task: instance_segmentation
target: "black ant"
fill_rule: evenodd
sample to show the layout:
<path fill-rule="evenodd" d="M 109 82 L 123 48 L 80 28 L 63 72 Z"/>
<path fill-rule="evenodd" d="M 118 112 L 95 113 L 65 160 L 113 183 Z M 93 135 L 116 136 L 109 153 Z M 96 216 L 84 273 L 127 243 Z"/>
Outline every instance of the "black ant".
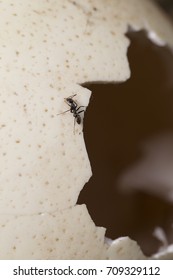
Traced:
<path fill-rule="evenodd" d="M 75 94 L 66 98 L 64 98 L 64 99 L 68 106 L 70 106 L 70 109 L 59 114 L 57 115 L 63 114 L 69 111 L 72 113 L 73 113 L 74 121 L 74 133 L 75 131 L 75 122 L 78 122 L 76 123 L 81 124 L 82 119 L 80 113 L 84 112 L 86 110 L 81 110 L 79 109 L 86 106 L 78 106 L 78 105 L 73 99 L 73 97 L 77 95 L 78 94 Z"/>

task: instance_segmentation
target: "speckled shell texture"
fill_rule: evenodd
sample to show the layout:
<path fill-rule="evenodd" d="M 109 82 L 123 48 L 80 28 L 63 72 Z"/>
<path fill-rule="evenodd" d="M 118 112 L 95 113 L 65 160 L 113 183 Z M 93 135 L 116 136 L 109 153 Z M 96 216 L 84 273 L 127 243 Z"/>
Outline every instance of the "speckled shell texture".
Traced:
<path fill-rule="evenodd" d="M 105 228 L 96 227 L 90 217 L 85 205 L 76 205 L 79 193 L 91 176 L 91 170 L 83 137 L 82 125 L 76 125 L 74 134 L 74 117 L 70 114 L 56 115 L 69 109 L 68 105 L 64 102 L 64 98 L 75 94 L 79 104 L 87 106 L 90 98 L 90 91 L 79 85 L 85 82 L 97 81 L 108 82 L 126 81 L 129 77 L 130 72 L 126 54 L 129 42 L 125 35 L 129 27 L 135 30 L 145 29 L 152 40 L 156 43 L 173 45 L 173 29 L 167 18 L 148 0 L 75 0 L 36 0 L 2 0 L 0 4 L 1 29 L 0 36 L 0 107 L 0 201 L 0 259 L 126 259 L 145 258 L 137 244 L 127 237 L 110 242 L 105 241 Z"/>

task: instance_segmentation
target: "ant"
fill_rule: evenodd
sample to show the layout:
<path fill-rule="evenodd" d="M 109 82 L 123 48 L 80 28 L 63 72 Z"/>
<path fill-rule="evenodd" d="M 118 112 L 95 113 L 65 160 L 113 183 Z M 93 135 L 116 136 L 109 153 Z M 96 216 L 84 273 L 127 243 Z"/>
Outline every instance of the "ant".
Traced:
<path fill-rule="evenodd" d="M 78 122 L 76 123 L 81 124 L 82 119 L 80 113 L 84 112 L 86 110 L 79 110 L 83 107 L 86 107 L 84 106 L 78 106 L 78 104 L 72 99 L 78 94 L 75 94 L 66 98 L 64 98 L 65 101 L 70 108 L 70 109 L 59 114 L 57 115 L 63 114 L 70 111 L 72 114 L 73 112 L 74 122 L 74 134 L 75 132 L 75 123 Z"/>

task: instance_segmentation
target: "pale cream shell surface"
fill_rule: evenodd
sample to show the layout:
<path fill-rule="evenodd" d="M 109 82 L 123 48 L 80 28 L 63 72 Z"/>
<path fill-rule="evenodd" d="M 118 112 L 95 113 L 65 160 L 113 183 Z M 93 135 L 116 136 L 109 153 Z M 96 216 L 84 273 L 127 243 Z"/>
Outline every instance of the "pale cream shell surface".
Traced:
<path fill-rule="evenodd" d="M 130 71 L 127 56 L 129 41 L 125 34 L 130 27 L 135 30 L 146 29 L 149 38 L 156 44 L 173 46 L 173 27 L 167 18 L 148 0 L 75 0 L 36 0 L 2 0 L 0 4 L 1 31 L 0 36 L 0 102 L 1 106 L 0 113 L 0 244 L 0 259 L 144 259 L 145 257 L 136 242 L 126 237 L 112 241 L 105 239 L 105 228 L 95 226 L 85 205 L 76 205 L 79 193 L 92 174 L 83 136 L 82 125 L 76 125 L 74 134 L 74 119 L 71 113 L 57 115 L 69 109 L 68 105 L 64 102 L 64 98 L 76 94 L 76 98 L 79 104 L 87 106 L 92 92 L 80 85 L 86 82 L 115 82 L 127 80 L 130 76 Z"/>

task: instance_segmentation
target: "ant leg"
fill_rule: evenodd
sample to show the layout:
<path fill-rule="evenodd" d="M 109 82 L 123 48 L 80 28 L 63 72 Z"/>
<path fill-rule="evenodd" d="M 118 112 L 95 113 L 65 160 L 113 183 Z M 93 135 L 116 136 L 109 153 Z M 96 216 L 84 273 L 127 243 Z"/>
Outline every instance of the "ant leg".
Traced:
<path fill-rule="evenodd" d="M 70 98 L 73 99 L 73 97 L 77 95 L 78 94 L 75 94 L 66 98 L 64 98 L 65 100 Z"/>
<path fill-rule="evenodd" d="M 75 127 L 76 119 L 74 117 L 74 127 L 73 132 L 75 136 Z"/>
<path fill-rule="evenodd" d="M 85 110 L 82 110 L 76 113 L 79 114 L 83 112 L 85 112 Z M 81 107 L 83 107 L 82 105 Z"/>
<path fill-rule="evenodd" d="M 78 113 L 85 111 L 86 110 L 83 110 L 79 112 L 78 111 L 80 108 L 85 107 L 86 109 L 86 106 L 79 106 L 76 111 Z"/>
<path fill-rule="evenodd" d="M 65 113 L 69 111 L 70 111 L 70 109 L 68 110 L 63 112 L 56 115 L 60 115 Z"/>

